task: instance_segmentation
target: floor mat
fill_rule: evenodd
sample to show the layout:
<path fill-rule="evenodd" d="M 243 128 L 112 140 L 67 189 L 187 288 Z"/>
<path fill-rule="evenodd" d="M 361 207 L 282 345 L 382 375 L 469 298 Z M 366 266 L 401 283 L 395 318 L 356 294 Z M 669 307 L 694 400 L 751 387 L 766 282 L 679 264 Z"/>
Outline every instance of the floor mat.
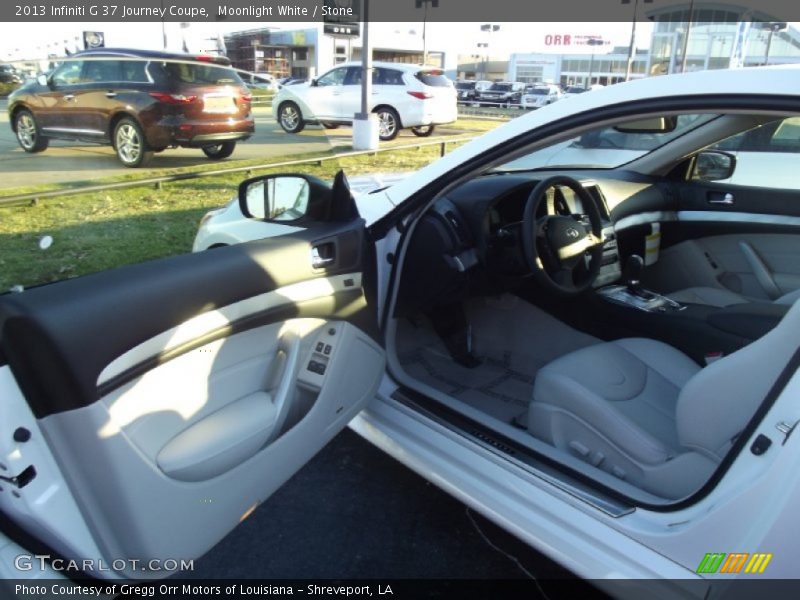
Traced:
<path fill-rule="evenodd" d="M 398 324 L 397 341 L 398 355 L 401 363 L 409 375 L 497 419 L 510 424 L 520 415 L 524 415 L 531 400 L 535 375 L 542 366 L 563 355 L 583 347 L 597 343 L 597 339 L 575 330 L 515 296 L 505 295 L 499 297 L 473 300 L 465 307 L 473 332 L 474 351 L 481 361 L 478 367 L 468 368 L 455 362 L 429 324 L 423 318 L 415 322 L 403 321 Z"/>

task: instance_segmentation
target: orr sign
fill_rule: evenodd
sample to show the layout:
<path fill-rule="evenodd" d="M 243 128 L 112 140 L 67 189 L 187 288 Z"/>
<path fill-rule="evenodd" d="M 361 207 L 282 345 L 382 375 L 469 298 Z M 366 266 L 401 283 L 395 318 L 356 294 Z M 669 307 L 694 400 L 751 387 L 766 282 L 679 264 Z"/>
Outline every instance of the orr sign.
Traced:
<path fill-rule="evenodd" d="M 596 35 L 576 35 L 565 33 L 563 34 L 545 34 L 544 41 L 545 46 L 556 47 L 589 46 L 611 43 L 607 41 L 602 41 L 602 36 Z"/>

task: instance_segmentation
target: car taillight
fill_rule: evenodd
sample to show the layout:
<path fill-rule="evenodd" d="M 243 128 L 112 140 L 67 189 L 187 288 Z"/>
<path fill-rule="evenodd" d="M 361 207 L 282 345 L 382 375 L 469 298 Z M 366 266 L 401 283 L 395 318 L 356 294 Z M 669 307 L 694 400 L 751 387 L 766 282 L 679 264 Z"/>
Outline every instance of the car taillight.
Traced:
<path fill-rule="evenodd" d="M 150 96 L 160 101 L 168 104 L 179 105 L 189 104 L 194 102 L 197 100 L 197 96 L 193 95 L 172 94 L 161 92 L 150 92 Z"/>
<path fill-rule="evenodd" d="M 412 96 L 418 99 L 422 100 L 434 98 L 432 94 L 427 92 L 412 91 L 408 91 L 407 93 Z"/>

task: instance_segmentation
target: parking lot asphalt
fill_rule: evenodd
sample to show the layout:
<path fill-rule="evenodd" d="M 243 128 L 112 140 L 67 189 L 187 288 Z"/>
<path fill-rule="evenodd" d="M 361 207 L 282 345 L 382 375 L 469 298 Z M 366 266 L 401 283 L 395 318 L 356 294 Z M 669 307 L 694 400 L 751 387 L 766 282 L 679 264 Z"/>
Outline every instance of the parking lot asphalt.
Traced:
<path fill-rule="evenodd" d="M 574 579 L 573 575 L 442 491 L 347 429 L 341 433 L 319 454 L 237 528 L 195 564 L 195 571 L 180 576 L 195 578 L 330 579 L 501 579 L 536 578 L 547 598 L 561 597 L 565 580 L 587 592 L 595 589 Z"/>

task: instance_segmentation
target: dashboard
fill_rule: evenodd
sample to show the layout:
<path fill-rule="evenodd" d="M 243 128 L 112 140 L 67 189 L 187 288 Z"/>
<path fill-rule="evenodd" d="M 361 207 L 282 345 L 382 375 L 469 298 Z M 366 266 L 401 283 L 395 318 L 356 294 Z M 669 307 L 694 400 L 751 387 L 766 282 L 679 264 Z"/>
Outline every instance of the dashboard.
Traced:
<path fill-rule="evenodd" d="M 404 267 L 413 270 L 415 277 L 403 279 L 407 283 L 401 287 L 399 306 L 406 306 L 409 312 L 433 305 L 457 301 L 472 293 L 500 292 L 517 285 L 531 275 L 522 245 L 522 223 L 526 204 L 533 189 L 544 178 L 541 172 L 489 173 L 462 184 L 439 199 L 418 222 Z M 615 282 L 621 277 L 620 257 L 615 222 L 629 215 L 664 205 L 665 197 L 661 184 L 639 175 L 613 171 L 613 179 L 598 177 L 598 171 L 547 172 L 546 176 L 568 175 L 578 180 L 593 199 L 600 212 L 604 242 L 600 271 L 593 284 L 595 288 Z M 547 201 L 540 204 L 538 218 L 547 214 L 573 218 L 589 226 L 588 217 L 578 195 L 567 187 L 549 191 Z"/>

